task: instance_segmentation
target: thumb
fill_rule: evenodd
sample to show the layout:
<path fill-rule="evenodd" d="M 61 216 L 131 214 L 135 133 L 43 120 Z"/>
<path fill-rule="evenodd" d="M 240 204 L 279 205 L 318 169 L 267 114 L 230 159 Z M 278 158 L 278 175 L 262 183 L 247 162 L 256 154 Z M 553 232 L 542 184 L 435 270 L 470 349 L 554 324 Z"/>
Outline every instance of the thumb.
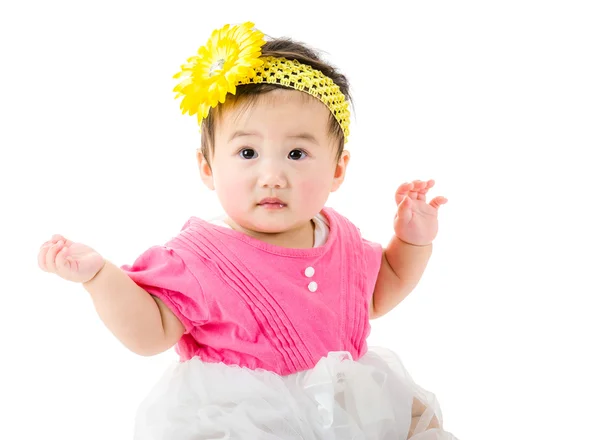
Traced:
<path fill-rule="evenodd" d="M 412 217 L 412 207 L 413 203 L 410 197 L 406 196 L 400 201 L 398 206 L 397 215 L 398 219 L 402 222 L 408 222 Z"/>
<path fill-rule="evenodd" d="M 400 208 L 404 206 L 406 208 L 411 207 L 412 203 L 412 202 L 411 198 L 407 195 L 405 195 L 400 201 L 398 205 L 399 207 Z"/>

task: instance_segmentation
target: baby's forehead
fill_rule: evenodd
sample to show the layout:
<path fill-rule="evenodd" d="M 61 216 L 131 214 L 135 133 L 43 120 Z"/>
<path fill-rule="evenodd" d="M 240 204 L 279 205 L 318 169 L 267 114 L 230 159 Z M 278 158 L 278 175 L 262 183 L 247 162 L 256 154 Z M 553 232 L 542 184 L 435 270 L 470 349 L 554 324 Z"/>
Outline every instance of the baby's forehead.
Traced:
<path fill-rule="evenodd" d="M 329 113 L 329 109 L 321 101 L 307 93 L 290 89 L 279 88 L 265 93 L 248 95 L 244 95 L 227 100 L 220 108 L 222 114 L 231 113 L 241 113 L 249 109 L 260 108 L 267 108 L 279 109 L 286 107 L 296 108 L 299 111 L 307 108 L 324 110 L 325 114 Z"/>
<path fill-rule="evenodd" d="M 304 132 L 308 131 L 323 135 L 328 134 L 331 114 L 328 108 L 320 101 L 307 93 L 291 90 L 277 90 L 258 95 L 246 96 L 227 102 L 219 108 L 216 118 L 218 132 L 255 131 L 267 130 L 272 131 L 295 131 Z"/>

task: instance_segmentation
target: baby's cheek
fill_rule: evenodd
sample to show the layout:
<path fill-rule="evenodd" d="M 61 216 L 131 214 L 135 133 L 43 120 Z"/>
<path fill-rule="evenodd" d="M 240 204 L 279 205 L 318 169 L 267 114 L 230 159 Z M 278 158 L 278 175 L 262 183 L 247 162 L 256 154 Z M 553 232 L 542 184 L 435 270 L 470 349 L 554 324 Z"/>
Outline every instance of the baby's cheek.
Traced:
<path fill-rule="evenodd" d="M 236 208 L 241 208 L 241 204 L 240 201 L 249 196 L 243 192 L 243 187 L 242 182 L 235 179 L 225 179 L 221 182 L 217 182 L 217 188 L 221 202 L 225 206 L 235 209 Z"/>
<path fill-rule="evenodd" d="M 300 187 L 303 201 L 308 205 L 316 205 L 323 204 L 327 198 L 329 193 L 328 189 L 327 184 L 320 179 L 315 178 L 313 179 L 308 179 L 301 182 Z"/>

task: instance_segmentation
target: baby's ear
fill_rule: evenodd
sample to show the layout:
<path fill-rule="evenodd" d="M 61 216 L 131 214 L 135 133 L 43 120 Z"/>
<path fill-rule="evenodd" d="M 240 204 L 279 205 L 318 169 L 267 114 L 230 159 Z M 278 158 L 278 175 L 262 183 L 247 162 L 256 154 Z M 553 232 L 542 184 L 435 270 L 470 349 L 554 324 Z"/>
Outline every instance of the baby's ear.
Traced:
<path fill-rule="evenodd" d="M 205 158 L 200 149 L 197 149 L 197 157 L 198 165 L 202 181 L 210 190 L 215 190 L 214 186 L 213 175 L 211 167 L 209 161 Z"/>
<path fill-rule="evenodd" d="M 346 150 L 344 150 L 341 155 L 336 165 L 334 173 L 334 178 L 332 184 L 331 192 L 335 192 L 340 187 L 343 182 L 345 178 L 346 171 L 350 158 L 350 153 Z"/>

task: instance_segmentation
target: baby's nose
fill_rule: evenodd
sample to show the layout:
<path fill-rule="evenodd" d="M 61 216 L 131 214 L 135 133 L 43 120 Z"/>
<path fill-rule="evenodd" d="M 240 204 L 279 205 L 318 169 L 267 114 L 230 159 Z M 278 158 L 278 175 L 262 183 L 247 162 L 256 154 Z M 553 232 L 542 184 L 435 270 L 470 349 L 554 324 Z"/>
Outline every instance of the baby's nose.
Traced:
<path fill-rule="evenodd" d="M 280 174 L 271 174 L 262 177 L 261 182 L 261 186 L 265 188 L 284 188 L 287 184 L 285 178 Z"/>
<path fill-rule="evenodd" d="M 265 169 L 262 174 L 260 180 L 260 186 L 264 188 L 283 188 L 287 186 L 287 180 L 284 174 L 280 169 L 271 168 L 269 169 Z"/>

